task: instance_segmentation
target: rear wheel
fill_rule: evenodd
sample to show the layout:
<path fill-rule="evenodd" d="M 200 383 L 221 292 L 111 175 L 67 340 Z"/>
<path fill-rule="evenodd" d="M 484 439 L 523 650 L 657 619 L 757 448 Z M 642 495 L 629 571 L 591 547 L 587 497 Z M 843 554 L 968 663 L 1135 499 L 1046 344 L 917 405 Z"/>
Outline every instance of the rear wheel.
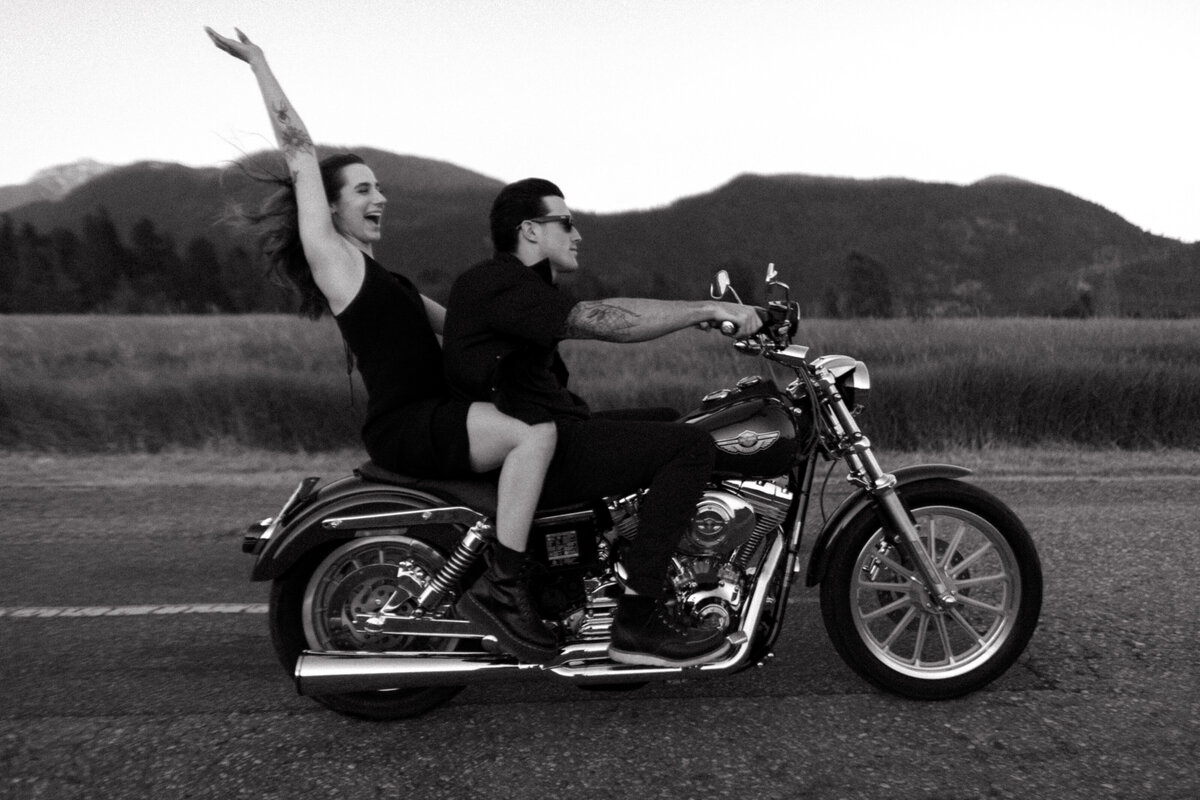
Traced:
<path fill-rule="evenodd" d="M 1004 673 L 1024 650 L 1037 625 L 1042 597 L 1042 570 L 1032 539 L 1019 519 L 1000 500 L 972 485 L 950 480 L 926 480 L 898 489 L 902 502 L 914 518 L 925 550 L 955 583 L 959 603 L 946 610 L 931 599 L 910 562 L 892 542 L 878 513 L 870 508 L 850 521 L 835 543 L 821 591 L 821 607 L 826 628 L 839 654 L 860 676 L 889 691 L 916 699 L 949 699 L 975 691 Z"/>
<path fill-rule="evenodd" d="M 289 672 L 294 672 L 296 662 L 303 650 L 379 652 L 450 650 L 455 648 L 454 640 L 366 632 L 353 624 L 354 615 L 377 611 L 390 601 L 414 610 L 417 597 L 446 561 L 438 551 L 426 543 L 404 536 L 379 536 L 348 541 L 312 554 L 273 585 L 270 608 L 271 635 L 280 659 Z M 385 720 L 416 716 L 444 703 L 461 691 L 462 685 L 414 689 L 371 691 L 313 696 L 315 700 L 336 711 L 356 717 Z M 447 607 L 444 615 L 452 617 L 454 609 Z"/>

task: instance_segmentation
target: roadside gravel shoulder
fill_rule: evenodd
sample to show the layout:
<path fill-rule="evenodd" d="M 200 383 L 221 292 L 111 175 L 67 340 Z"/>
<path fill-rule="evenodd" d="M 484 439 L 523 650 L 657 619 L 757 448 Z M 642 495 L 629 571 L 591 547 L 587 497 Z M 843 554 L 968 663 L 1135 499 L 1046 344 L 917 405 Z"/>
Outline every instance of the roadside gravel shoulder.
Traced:
<path fill-rule="evenodd" d="M 316 453 L 285 453 L 260 450 L 207 450 L 174 450 L 157 453 L 119 454 L 77 454 L 0 452 L 0 486 L 133 486 L 163 484 L 258 486 L 289 485 L 309 475 L 331 478 L 348 473 L 366 460 L 366 456 L 356 449 Z"/>
<path fill-rule="evenodd" d="M 315 453 L 290 453 L 239 449 L 171 450 L 152 454 L 75 454 L 0 452 L 0 486 L 60 485 L 83 486 L 130 486 L 163 484 L 262 486 L 287 485 L 309 475 L 331 478 L 346 474 L 365 460 L 363 452 L 354 449 Z M 1097 449 L 1047 446 L 1034 448 L 998 448 L 905 452 L 880 450 L 875 453 L 887 470 L 918 463 L 948 463 L 970 468 L 981 479 L 1148 477 L 1200 477 L 1200 451 L 1180 449 L 1150 450 Z"/>

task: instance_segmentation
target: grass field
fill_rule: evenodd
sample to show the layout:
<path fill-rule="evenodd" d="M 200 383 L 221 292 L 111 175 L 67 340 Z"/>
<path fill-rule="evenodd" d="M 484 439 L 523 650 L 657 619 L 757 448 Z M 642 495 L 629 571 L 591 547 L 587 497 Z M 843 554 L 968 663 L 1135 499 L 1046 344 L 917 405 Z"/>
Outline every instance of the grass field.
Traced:
<path fill-rule="evenodd" d="M 262 316 L 150 317 L 0 316 L 0 448 L 10 451 L 97 453 L 233 446 L 302 453 L 355 447 L 366 395 L 355 377 L 352 406 L 341 340 L 332 321 L 314 323 L 292 317 Z M 958 319 L 954 320 L 807 320 L 796 338 L 815 354 L 843 353 L 868 363 L 873 388 L 862 424 L 877 446 L 905 450 L 1071 444 L 1091 447 L 1200 448 L 1200 320 L 1140 320 Z M 771 375 L 784 384 L 791 378 L 783 369 L 738 354 L 718 335 L 684 332 L 641 346 L 570 341 L 563 349 L 573 372 L 572 386 L 597 408 L 654 404 L 690 408 L 706 393 L 748 374 Z"/>

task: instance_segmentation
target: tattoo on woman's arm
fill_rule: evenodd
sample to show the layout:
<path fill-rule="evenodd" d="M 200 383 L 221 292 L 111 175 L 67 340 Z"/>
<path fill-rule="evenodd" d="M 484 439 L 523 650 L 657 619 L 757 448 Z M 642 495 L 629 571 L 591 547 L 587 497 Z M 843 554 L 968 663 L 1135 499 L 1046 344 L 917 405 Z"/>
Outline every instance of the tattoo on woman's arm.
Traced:
<path fill-rule="evenodd" d="M 307 132 L 302 125 L 297 125 L 292 122 L 288 106 L 282 102 L 274 111 L 276 127 L 281 147 L 286 153 L 295 152 L 307 152 L 312 150 L 313 144 Z"/>
<path fill-rule="evenodd" d="M 588 301 L 579 303 L 571 310 L 566 322 L 564 334 L 565 338 L 591 338 L 605 340 L 619 340 L 622 333 L 634 327 L 640 315 L 626 308 L 610 303 Z"/>

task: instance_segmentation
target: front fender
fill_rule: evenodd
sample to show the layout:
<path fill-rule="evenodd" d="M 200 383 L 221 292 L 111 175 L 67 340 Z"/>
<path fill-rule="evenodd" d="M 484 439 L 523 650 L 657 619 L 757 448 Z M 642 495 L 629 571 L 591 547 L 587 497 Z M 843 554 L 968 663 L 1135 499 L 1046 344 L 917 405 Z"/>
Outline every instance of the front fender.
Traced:
<path fill-rule="evenodd" d="M 858 489 L 840 504 L 824 525 L 815 542 L 806 577 L 806 586 L 818 585 L 824 577 L 828 559 L 833 543 L 849 521 L 873 501 L 866 489 Z M 960 479 L 973 473 L 970 469 L 953 465 L 941 464 L 927 464 L 903 467 L 893 472 L 899 487 L 919 481 L 933 478 L 950 479 Z"/>
<path fill-rule="evenodd" d="M 349 517 L 421 509 L 434 509 L 461 505 L 419 489 L 369 482 L 356 477 L 348 477 L 333 482 L 321 488 L 314 499 L 307 503 L 268 540 L 259 553 L 251 572 L 251 581 L 273 580 L 284 574 L 307 553 L 328 543 L 344 541 L 358 536 L 391 533 L 410 527 L 398 525 L 394 529 L 382 528 L 378 525 L 328 527 L 323 524 L 325 520 L 336 517 Z M 466 526 L 435 522 L 420 525 L 422 538 L 445 553 L 451 552 L 463 535 Z"/>

